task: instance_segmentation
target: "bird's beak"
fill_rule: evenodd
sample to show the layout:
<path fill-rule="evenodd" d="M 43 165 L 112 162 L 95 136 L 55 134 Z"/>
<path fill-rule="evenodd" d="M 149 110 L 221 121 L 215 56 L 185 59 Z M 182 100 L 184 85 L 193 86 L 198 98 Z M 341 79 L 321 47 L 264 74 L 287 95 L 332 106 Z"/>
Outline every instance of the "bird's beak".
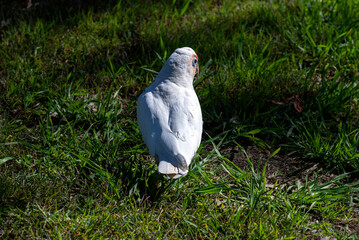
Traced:
<path fill-rule="evenodd" d="M 195 75 L 197 79 L 199 76 L 199 64 L 197 64 L 195 70 Z"/>

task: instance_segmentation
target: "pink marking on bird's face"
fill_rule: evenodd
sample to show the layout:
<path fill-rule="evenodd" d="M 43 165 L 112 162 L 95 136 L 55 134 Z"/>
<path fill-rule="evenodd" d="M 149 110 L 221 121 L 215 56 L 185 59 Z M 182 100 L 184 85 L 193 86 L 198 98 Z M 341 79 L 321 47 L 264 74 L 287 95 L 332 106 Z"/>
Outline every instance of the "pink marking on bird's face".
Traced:
<path fill-rule="evenodd" d="M 193 53 L 191 60 L 191 64 L 193 68 L 193 72 L 194 76 L 198 77 L 199 75 L 199 71 L 198 56 L 194 54 Z M 194 59 L 195 58 L 197 59 Z"/>

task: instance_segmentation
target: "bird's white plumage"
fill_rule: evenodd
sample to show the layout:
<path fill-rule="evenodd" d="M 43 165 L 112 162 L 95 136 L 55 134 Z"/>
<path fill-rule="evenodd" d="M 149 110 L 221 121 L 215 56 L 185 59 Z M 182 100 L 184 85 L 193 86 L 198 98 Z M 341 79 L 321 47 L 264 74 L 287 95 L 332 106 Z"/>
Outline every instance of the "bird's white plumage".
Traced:
<path fill-rule="evenodd" d="M 137 118 L 140 130 L 151 155 L 157 160 L 159 172 L 174 178 L 178 178 L 187 174 L 189 165 L 200 144 L 202 132 L 202 114 L 198 98 L 193 87 L 193 82 L 194 76 L 198 71 L 198 58 L 195 52 L 191 48 L 185 47 L 176 49 L 166 62 L 153 83 L 139 96 L 137 107 Z"/>

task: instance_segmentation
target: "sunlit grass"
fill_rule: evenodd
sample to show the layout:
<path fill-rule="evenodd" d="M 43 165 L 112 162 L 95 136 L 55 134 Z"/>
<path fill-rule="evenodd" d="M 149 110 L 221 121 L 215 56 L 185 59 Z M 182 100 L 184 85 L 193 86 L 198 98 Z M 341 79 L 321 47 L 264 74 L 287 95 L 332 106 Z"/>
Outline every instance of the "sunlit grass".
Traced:
<path fill-rule="evenodd" d="M 0 9 L 4 21 L 1 28 L 0 65 L 0 237 L 9 239 L 26 238 L 93 238 L 236 239 L 322 238 L 329 235 L 338 239 L 358 237 L 359 208 L 357 173 L 359 169 L 358 136 L 358 121 L 359 35 L 358 30 L 359 4 L 354 1 L 238 1 L 212 2 L 207 1 L 139 2 L 121 2 L 109 1 L 93 4 L 45 1 L 26 11 L 19 3 L 9 3 Z M 204 117 L 203 141 L 186 177 L 172 181 L 158 173 L 139 132 L 135 113 L 137 96 L 150 84 L 172 51 L 181 46 L 191 46 L 199 55 L 200 73 L 195 85 L 201 104 Z M 304 179 L 270 182 L 266 176 L 267 168 L 258 168 L 246 154 L 245 146 L 256 146 L 267 153 L 266 164 L 271 164 L 270 159 L 279 153 L 284 161 L 293 156 L 322 165 L 324 170 Z M 227 158 L 231 146 L 236 146 L 247 157 L 248 169 L 241 169 Z M 331 172 L 330 178 L 320 175 Z"/>

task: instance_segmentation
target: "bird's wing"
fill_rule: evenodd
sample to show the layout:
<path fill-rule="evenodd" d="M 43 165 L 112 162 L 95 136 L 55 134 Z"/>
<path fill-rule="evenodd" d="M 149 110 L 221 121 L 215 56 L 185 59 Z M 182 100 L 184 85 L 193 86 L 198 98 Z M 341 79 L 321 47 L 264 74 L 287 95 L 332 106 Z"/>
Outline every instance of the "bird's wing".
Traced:
<path fill-rule="evenodd" d="M 146 144 L 149 149 L 151 155 L 155 157 L 156 145 L 156 140 L 160 135 L 161 130 L 158 121 L 158 115 L 156 107 L 156 100 L 152 92 L 146 92 L 142 94 L 138 97 L 137 108 L 137 119 L 141 133 Z M 157 102 L 162 102 L 161 100 Z"/>
<path fill-rule="evenodd" d="M 184 155 L 188 162 L 191 160 L 199 146 L 202 133 L 202 117 L 200 105 L 198 99 L 196 95 L 193 90 L 193 92 L 186 92 L 184 95 L 183 102 L 179 101 L 179 104 L 173 104 L 173 107 L 170 108 L 170 115 L 168 124 L 172 134 L 175 138 L 178 143 L 179 150 L 182 155 Z"/>

